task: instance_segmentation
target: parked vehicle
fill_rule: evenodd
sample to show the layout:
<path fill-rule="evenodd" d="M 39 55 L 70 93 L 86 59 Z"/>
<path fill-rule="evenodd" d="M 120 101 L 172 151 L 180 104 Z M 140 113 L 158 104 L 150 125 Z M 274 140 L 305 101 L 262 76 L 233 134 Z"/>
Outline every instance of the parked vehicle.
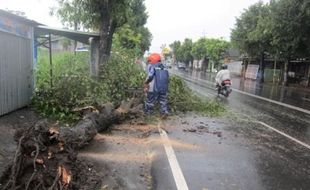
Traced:
<path fill-rule="evenodd" d="M 77 47 L 75 51 L 78 52 L 88 52 L 88 50 L 89 52 L 88 47 L 82 46 L 84 47 Z"/>
<path fill-rule="evenodd" d="M 186 68 L 186 67 L 185 63 L 179 62 L 178 61 L 177 67 L 178 65 L 178 69 L 181 69 L 185 70 Z"/>
<path fill-rule="evenodd" d="M 165 60 L 165 64 L 167 68 L 172 68 L 172 64 L 170 60 L 166 61 Z"/>
<path fill-rule="evenodd" d="M 220 95 L 220 94 L 226 97 L 230 97 L 229 96 L 232 91 L 231 86 L 231 80 L 226 80 L 222 82 L 222 84 L 217 86 L 218 95 Z"/>

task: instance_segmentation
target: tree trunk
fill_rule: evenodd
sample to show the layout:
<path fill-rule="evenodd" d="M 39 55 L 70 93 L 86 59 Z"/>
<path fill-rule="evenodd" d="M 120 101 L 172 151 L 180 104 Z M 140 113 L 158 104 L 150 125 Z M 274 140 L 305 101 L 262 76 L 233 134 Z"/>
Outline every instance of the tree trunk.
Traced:
<path fill-rule="evenodd" d="M 78 41 L 74 40 L 74 47 L 73 52 L 74 50 L 74 55 L 76 55 L 77 42 Z M 75 20 L 74 25 L 74 30 L 77 31 L 77 23 Z"/>
<path fill-rule="evenodd" d="M 306 87 L 309 87 L 310 85 L 310 65 L 308 65 L 308 69 L 307 80 Z"/>
<path fill-rule="evenodd" d="M 275 74 L 277 65 L 277 59 L 275 58 L 274 57 L 275 61 L 274 59 L 274 63 L 273 67 L 274 65 L 273 72 L 273 85 L 275 83 L 276 77 L 276 72 Z"/>
<path fill-rule="evenodd" d="M 207 71 L 208 67 L 208 62 L 209 62 L 207 58 L 205 57 L 204 56 L 202 63 L 202 71 L 205 72 Z"/>
<path fill-rule="evenodd" d="M 210 73 L 212 73 L 214 65 L 212 61 L 211 64 L 208 58 L 208 62 L 207 66 L 209 67 Z"/>
<path fill-rule="evenodd" d="M 46 187 L 50 187 L 49 189 L 80 189 L 74 186 L 81 182 L 76 180 L 84 171 L 77 157 L 78 153 L 78 149 L 88 144 L 98 132 L 105 130 L 114 123 L 123 121 L 128 118 L 141 116 L 143 107 L 138 99 L 133 99 L 127 102 L 123 102 L 116 110 L 112 104 L 106 104 L 97 110 L 90 106 L 85 109 L 80 109 L 79 111 L 86 111 L 90 112 L 78 123 L 73 128 L 67 127 L 59 127 L 57 124 L 51 125 L 45 120 L 39 122 L 27 129 L 22 129 L 15 132 L 14 139 L 18 144 L 14 159 L 7 167 L 4 173 L 0 177 L 1 184 L 0 185 L 1 189 L 21 189 L 19 187 L 26 187 L 22 189 L 47 189 Z M 87 166 L 87 172 L 90 172 Z"/>
<path fill-rule="evenodd" d="M 260 81 L 262 83 L 264 83 L 264 71 L 265 67 L 264 58 L 264 53 L 261 53 L 260 64 L 261 73 L 260 71 L 261 76 Z"/>
<path fill-rule="evenodd" d="M 109 10 L 108 5 L 105 5 L 101 7 L 101 12 L 100 12 L 102 20 L 101 19 L 100 34 L 99 53 L 99 64 L 103 64 L 102 65 L 108 60 L 109 55 L 108 51 L 109 53 L 108 47 L 109 49 L 109 44 L 110 20 L 110 14 Z"/>
<path fill-rule="evenodd" d="M 109 57 L 110 55 L 112 47 L 113 37 L 113 36 L 116 29 L 116 25 L 117 26 L 115 22 L 113 21 L 110 27 L 109 35 L 108 40 L 108 45 L 107 52 L 106 52 Z"/>
<path fill-rule="evenodd" d="M 287 82 L 288 68 L 289 60 L 291 59 L 286 59 L 284 64 L 283 75 L 283 80 L 282 84 L 283 86 L 287 86 L 288 83 Z"/>
<path fill-rule="evenodd" d="M 143 106 L 135 99 L 131 99 L 130 101 L 123 101 L 120 106 L 116 110 L 112 104 L 108 103 L 101 106 L 100 110 L 93 112 L 86 108 L 90 113 L 86 114 L 82 120 L 76 124 L 74 128 L 61 128 L 60 135 L 59 139 L 67 144 L 69 143 L 73 148 L 79 148 L 84 146 L 98 133 L 96 132 L 101 132 L 106 130 L 115 123 L 119 123 L 125 120 L 129 117 L 134 117 L 142 115 Z M 86 110 L 84 108 L 83 112 Z"/>

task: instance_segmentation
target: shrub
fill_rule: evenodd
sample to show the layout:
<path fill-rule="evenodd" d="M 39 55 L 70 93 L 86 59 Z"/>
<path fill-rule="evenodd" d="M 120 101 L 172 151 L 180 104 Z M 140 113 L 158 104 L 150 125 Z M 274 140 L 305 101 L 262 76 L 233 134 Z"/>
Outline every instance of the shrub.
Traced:
<path fill-rule="evenodd" d="M 225 108 L 219 103 L 215 101 L 208 99 L 204 99 L 198 96 L 190 90 L 188 86 L 184 83 L 182 79 L 176 76 L 171 76 L 170 79 L 168 100 L 170 109 L 174 112 L 178 111 L 183 112 L 194 111 L 206 114 L 212 116 L 217 116 L 224 112 Z"/>
<path fill-rule="evenodd" d="M 45 116 L 52 117 L 62 121 L 71 122 L 77 121 L 81 117 L 72 110 L 86 106 L 96 106 L 107 102 L 111 102 L 117 105 L 123 100 L 131 97 L 135 94 L 129 89 L 135 89 L 142 94 L 142 85 L 147 73 L 139 66 L 135 62 L 135 55 L 124 51 L 114 52 L 109 61 L 100 68 L 100 76 L 94 79 L 89 73 L 89 56 L 88 52 L 79 52 L 76 56 L 68 52 L 61 52 L 53 54 L 53 86 L 51 86 L 50 79 L 50 66 L 47 52 L 41 50 L 36 73 L 36 91 L 33 100 L 33 104 L 36 109 Z M 172 112 L 181 111 L 181 112 L 196 111 L 212 115 L 217 115 L 224 111 L 224 107 L 216 102 L 202 99 L 193 93 L 184 83 L 180 78 L 172 76 L 170 78 L 168 102 Z"/>
<path fill-rule="evenodd" d="M 123 54 L 114 54 L 106 65 L 100 69 L 102 69 L 100 77 L 96 78 L 91 77 L 89 73 L 89 56 L 88 52 L 79 52 L 76 56 L 69 52 L 61 52 L 53 54 L 53 87 L 51 87 L 50 78 L 50 66 L 47 52 L 41 50 L 36 74 L 36 91 L 35 96 L 33 99 L 33 104 L 36 109 L 45 116 L 52 117 L 64 121 L 73 122 L 80 119 L 79 115 L 72 110 L 72 109 L 87 106 L 96 106 L 107 102 L 111 102 L 117 104 L 122 100 L 134 95 L 125 89 L 129 87 L 136 87 L 141 86 L 145 77 L 145 72 L 134 63 L 135 59 L 129 55 Z"/>
<path fill-rule="evenodd" d="M 101 68 L 100 77 L 101 82 L 107 85 L 108 94 L 112 102 L 117 104 L 121 101 L 130 97 L 132 97 L 133 93 L 130 89 L 134 89 L 141 90 L 142 94 L 142 84 L 146 77 L 146 73 L 140 65 L 136 64 L 136 60 L 132 54 L 127 54 L 123 52 L 113 53 L 107 64 L 106 64 Z"/>

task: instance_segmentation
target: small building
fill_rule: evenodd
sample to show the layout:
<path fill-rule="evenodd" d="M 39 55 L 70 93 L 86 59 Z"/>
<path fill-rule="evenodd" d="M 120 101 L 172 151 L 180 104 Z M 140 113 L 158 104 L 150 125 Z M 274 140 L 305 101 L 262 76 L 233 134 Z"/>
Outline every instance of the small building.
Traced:
<path fill-rule="evenodd" d="M 14 110 L 25 106 L 30 103 L 34 86 L 33 74 L 34 56 L 34 27 L 38 26 L 39 23 L 13 14 L 6 11 L 0 10 L 0 116 Z"/>
<path fill-rule="evenodd" d="M 25 106 L 29 104 L 33 95 L 35 85 L 34 78 L 34 68 L 36 64 L 37 52 L 37 47 L 41 44 L 38 44 L 38 38 L 45 38 L 49 45 L 50 59 L 50 65 L 52 65 L 52 47 L 51 36 L 54 35 L 61 36 L 81 42 L 81 43 L 90 45 L 90 73 L 94 75 L 98 74 L 99 62 L 99 34 L 52 28 L 48 27 L 36 22 L 0 9 L 0 116 Z"/>
<path fill-rule="evenodd" d="M 228 65 L 228 69 L 231 73 L 232 74 L 237 76 L 241 76 L 242 74 L 242 61 L 240 61 L 240 57 L 241 57 L 239 50 L 234 48 L 229 48 L 225 53 L 224 58 L 225 56 L 224 63 Z"/>

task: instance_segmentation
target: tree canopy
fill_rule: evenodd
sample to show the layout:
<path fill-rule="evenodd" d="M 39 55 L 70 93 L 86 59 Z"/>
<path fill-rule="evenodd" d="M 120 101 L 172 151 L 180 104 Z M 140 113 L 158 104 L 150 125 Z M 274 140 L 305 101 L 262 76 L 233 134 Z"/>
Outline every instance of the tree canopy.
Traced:
<path fill-rule="evenodd" d="M 173 56 L 176 62 L 181 61 L 180 49 L 181 47 L 181 41 L 174 41 L 173 43 L 169 45 L 172 50 L 173 54 Z"/>
<path fill-rule="evenodd" d="M 272 0 L 266 4 L 259 2 L 246 9 L 244 13 L 238 18 L 234 29 L 232 30 L 231 37 L 232 42 L 243 52 L 254 58 L 259 56 L 262 52 L 266 52 L 276 57 L 281 57 L 285 59 L 301 56 L 305 57 L 309 57 L 310 38 L 309 34 L 310 26 L 309 16 L 310 8 L 310 4 L 309 0 L 300 0 L 296 1 L 286 0 Z"/>
<path fill-rule="evenodd" d="M 268 5 L 263 4 L 262 2 L 258 2 L 247 9 L 237 20 L 235 28 L 232 30 L 231 37 L 232 43 L 238 47 L 241 51 L 248 54 L 248 55 L 253 57 L 258 56 L 267 49 L 271 39 L 268 35 L 270 34 L 270 28 L 268 28 L 269 24 L 268 19 L 269 13 L 270 13 Z"/>
<path fill-rule="evenodd" d="M 95 31 L 99 31 L 100 37 L 99 52 L 100 50 L 100 63 L 104 63 L 108 58 L 110 54 L 112 46 L 113 36 L 116 32 L 119 32 L 119 40 L 121 40 L 120 44 L 126 47 L 132 47 L 139 48 L 143 51 L 147 50 L 150 44 L 151 36 L 150 32 L 144 26 L 147 20 L 146 7 L 145 9 L 144 0 L 68 0 L 57 0 L 60 6 L 53 11 L 63 20 L 61 21 L 70 27 L 74 26 Z M 122 33 L 128 33 L 128 38 Z"/>
<path fill-rule="evenodd" d="M 226 52 L 230 47 L 230 43 L 221 38 L 220 39 L 210 38 L 211 39 L 206 39 L 207 49 L 207 54 L 210 60 L 213 61 L 214 65 L 218 68 L 220 65 L 220 60 L 223 59 L 224 59 L 224 55 Z"/>
<path fill-rule="evenodd" d="M 196 42 L 195 42 L 192 49 L 192 53 L 195 59 L 199 60 L 203 59 L 208 56 L 207 41 L 207 39 L 205 38 L 201 38 Z"/>
<path fill-rule="evenodd" d="M 129 13 L 128 22 L 122 27 L 116 31 L 116 37 L 114 38 L 115 42 L 121 46 L 123 48 L 130 49 L 136 52 L 137 55 L 141 56 L 143 55 L 145 51 L 149 50 L 149 48 L 151 44 L 152 36 L 149 30 L 144 25 L 146 24 L 148 16 L 146 13 L 146 8 L 143 2 L 145 0 L 133 0 L 133 1 L 130 5 L 130 9 Z"/>
<path fill-rule="evenodd" d="M 194 42 L 193 43 L 191 39 L 185 39 L 184 42 L 176 41 L 170 45 L 173 51 L 174 56 L 177 61 L 179 61 L 189 64 L 187 63 L 193 62 L 194 59 L 199 60 L 204 59 L 208 59 L 213 62 L 215 66 L 218 66 L 221 59 L 223 59 L 224 53 L 228 50 L 230 46 L 230 42 L 223 40 L 225 39 L 219 38 L 220 39 L 214 38 L 205 38 L 203 37 Z"/>
<path fill-rule="evenodd" d="M 310 10 L 310 0 L 298 0 L 294 1 L 290 0 L 270 0 L 270 2 L 265 4 L 263 2 L 259 2 L 251 6 L 247 9 L 244 12 L 237 20 L 235 27 L 231 33 L 231 40 L 241 51 L 253 59 L 260 59 L 261 80 L 264 81 L 264 66 L 265 68 L 264 59 L 265 55 L 270 55 L 276 60 L 280 59 L 285 61 L 282 68 L 284 69 L 282 80 L 283 78 L 283 84 L 286 84 L 287 80 L 288 65 L 291 59 L 302 58 L 309 58 L 310 42 L 309 30 L 310 30 L 309 14 Z"/>

